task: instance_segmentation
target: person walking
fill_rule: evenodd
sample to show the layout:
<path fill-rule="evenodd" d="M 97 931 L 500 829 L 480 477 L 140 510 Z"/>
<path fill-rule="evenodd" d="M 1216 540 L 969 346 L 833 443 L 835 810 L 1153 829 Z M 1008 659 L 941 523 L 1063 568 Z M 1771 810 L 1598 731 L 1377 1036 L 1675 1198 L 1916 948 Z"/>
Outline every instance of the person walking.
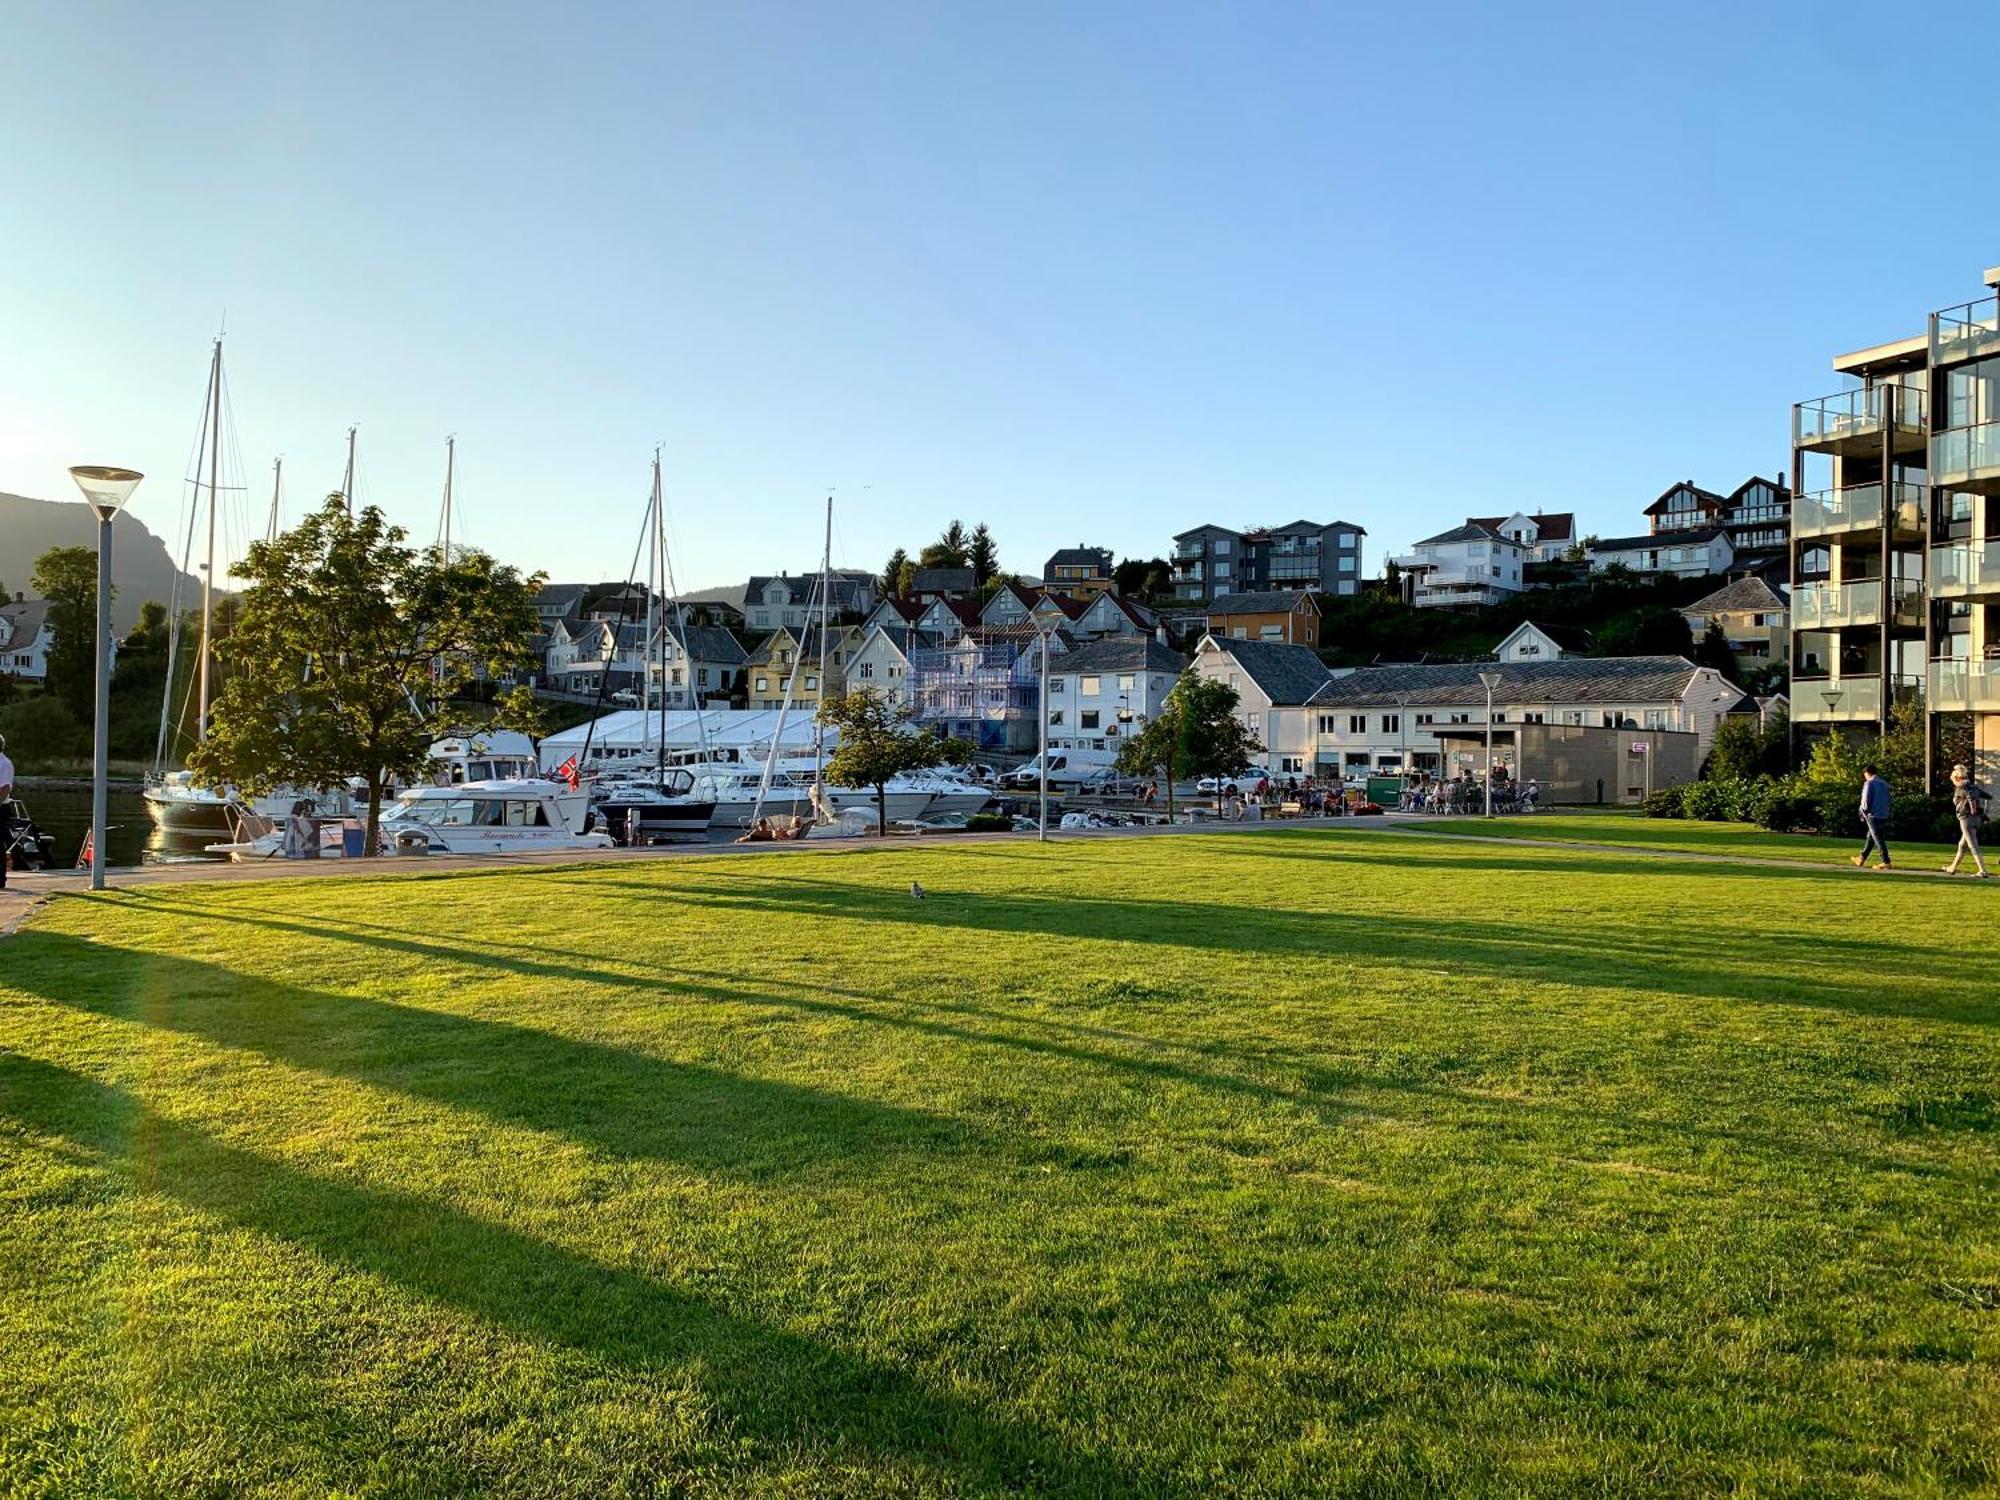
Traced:
<path fill-rule="evenodd" d="M 1989 872 L 1984 866 L 1979 837 L 1981 825 L 1985 817 L 1989 794 L 1975 782 L 1965 764 L 1954 765 L 1951 776 L 1953 809 L 1960 829 L 1960 838 L 1951 863 L 1943 868 L 1946 874 L 1957 874 L 1965 853 L 1970 852 L 1975 864 L 1975 878 L 1989 878 Z"/>
<path fill-rule="evenodd" d="M 1881 870 L 1893 868 L 1886 842 L 1886 830 L 1891 808 L 1890 788 L 1874 764 L 1865 765 L 1858 810 L 1866 832 L 1861 851 L 1852 858 L 1853 865 L 1865 868 L 1871 848 L 1879 854 Z"/>
<path fill-rule="evenodd" d="M 13 785 L 15 778 L 14 765 L 5 753 L 6 743 L 4 736 L 0 736 L 0 889 L 6 889 L 8 870 L 11 864 L 15 833 L 12 811 Z"/>

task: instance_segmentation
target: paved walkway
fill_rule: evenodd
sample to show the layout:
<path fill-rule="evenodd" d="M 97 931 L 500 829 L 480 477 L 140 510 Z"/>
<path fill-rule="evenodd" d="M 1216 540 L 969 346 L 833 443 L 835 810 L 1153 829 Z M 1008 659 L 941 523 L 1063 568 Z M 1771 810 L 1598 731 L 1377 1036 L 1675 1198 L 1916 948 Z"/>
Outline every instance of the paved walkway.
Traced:
<path fill-rule="evenodd" d="M 692 844 L 595 851 L 559 851 L 506 855 L 387 857 L 370 860 L 271 860 L 254 863 L 193 861 L 114 868 L 106 873 L 113 888 L 277 879 L 418 878 L 453 873 L 496 873 L 514 869 L 590 865 L 604 862 L 730 857 L 749 855 L 822 856 L 888 848 L 1031 841 L 1033 834 L 938 834 L 879 841 L 868 839 L 811 840 L 798 843 Z M 1053 833 L 1058 841 L 1311 830 L 1318 832 L 1460 842 L 1687 862 L 1724 864 L 1834 874 L 1851 868 L 1833 863 L 1620 844 L 1515 837 L 1430 828 L 1418 817 L 1388 815 L 1381 819 L 1310 819 L 1236 823 L 1220 821 Z M 87 871 L 10 873 L 8 887 L 0 893 L 0 937 L 13 933 L 32 912 L 53 895 L 88 892 Z M 1940 870 L 1899 866 L 1884 874 L 1952 880 Z"/>

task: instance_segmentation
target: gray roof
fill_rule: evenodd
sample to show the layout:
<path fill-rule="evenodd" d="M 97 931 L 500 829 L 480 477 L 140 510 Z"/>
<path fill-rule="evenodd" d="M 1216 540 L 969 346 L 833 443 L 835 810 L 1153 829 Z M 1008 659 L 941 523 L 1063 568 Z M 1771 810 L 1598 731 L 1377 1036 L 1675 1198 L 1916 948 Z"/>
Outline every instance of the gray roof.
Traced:
<path fill-rule="evenodd" d="M 970 592 L 977 586 L 973 568 L 920 568 L 915 571 L 912 586 L 913 593 L 952 592 Z"/>
<path fill-rule="evenodd" d="M 730 607 L 740 614 L 745 603 L 745 586 L 741 584 L 684 592 L 679 597 L 681 602 L 689 606 L 704 605 L 721 605 Z"/>
<path fill-rule="evenodd" d="M 1212 534 L 1236 537 L 1243 535 L 1240 531 L 1214 523 L 1205 523 L 1173 535 L 1173 540 L 1180 540 L 1191 536 Z"/>
<path fill-rule="evenodd" d="M 1267 535 L 1315 535 L 1328 531 L 1351 531 L 1366 536 L 1365 528 L 1339 519 L 1324 523 L 1301 519 L 1291 523 L 1265 528 Z"/>
<path fill-rule="evenodd" d="M 1063 657 L 1064 670 L 1075 672 L 1160 672 L 1178 675 L 1188 666 L 1188 659 L 1174 652 L 1151 636 L 1126 635 L 1105 637 L 1080 643 Z"/>
<path fill-rule="evenodd" d="M 1512 545 L 1511 540 L 1484 526 L 1469 522 L 1413 544 L 1418 547 L 1432 545 L 1485 540 L 1507 542 Z"/>
<path fill-rule="evenodd" d="M 1706 542 L 1723 533 L 1723 527 L 1712 525 L 1621 538 L 1601 539 L 1590 546 L 1590 551 L 1594 553 L 1641 550 L 1651 547 L 1682 545 Z"/>
<path fill-rule="evenodd" d="M 1786 610 L 1786 603 L 1762 577 L 1746 577 L 1731 582 L 1683 609 L 1684 614 L 1710 615 L 1731 612 L 1772 612 Z"/>
<path fill-rule="evenodd" d="M 1494 695 L 1497 701 L 1562 704 L 1663 702 L 1680 698 L 1697 668 L 1683 656 L 1642 656 L 1614 658 L 1566 658 L 1552 661 L 1507 663 L 1479 662 L 1363 668 L 1328 680 L 1309 700 L 1314 706 L 1460 705 L 1483 701 L 1485 693 L 1479 672 L 1498 672 L 1501 678 Z"/>
<path fill-rule="evenodd" d="M 26 599 L 0 605 L 0 621 L 5 621 L 6 629 L 0 631 L 0 647 L 11 649 L 23 649 L 30 645 L 40 633 L 50 604 L 44 599 Z"/>
<path fill-rule="evenodd" d="M 1052 575 L 1058 566 L 1101 568 L 1107 574 L 1112 570 L 1113 558 L 1110 549 L 1083 546 L 1060 549 L 1051 555 L 1045 565 L 1046 572 Z"/>
<path fill-rule="evenodd" d="M 766 588 L 773 583 L 786 584 L 790 605 L 801 606 L 816 598 L 820 574 L 816 571 L 795 575 L 752 575 L 744 586 L 744 606 L 762 605 Z M 857 599 L 871 607 L 875 597 L 875 578 L 873 574 L 858 570 L 834 570 L 831 576 L 829 594 L 837 609 L 851 607 Z"/>
<path fill-rule="evenodd" d="M 1327 683 L 1330 672 L 1311 647 L 1285 643 L 1232 639 L 1210 636 L 1275 705 L 1298 705 L 1306 703 Z"/>
<path fill-rule="evenodd" d="M 1209 615 L 1291 613 L 1297 606 L 1304 591 L 1270 590 L 1265 591 L 1219 594 L 1208 606 Z"/>
<path fill-rule="evenodd" d="M 535 602 L 538 609 L 561 605 L 565 614 L 570 613 L 574 605 L 580 603 L 589 586 L 582 584 L 551 584 L 545 584 L 538 590 Z"/>
<path fill-rule="evenodd" d="M 739 664 L 747 661 L 747 654 L 741 643 L 731 631 L 716 627 L 698 626 L 683 626 L 671 614 L 664 624 L 666 634 L 681 645 L 690 657 L 697 660 L 727 664 Z"/>

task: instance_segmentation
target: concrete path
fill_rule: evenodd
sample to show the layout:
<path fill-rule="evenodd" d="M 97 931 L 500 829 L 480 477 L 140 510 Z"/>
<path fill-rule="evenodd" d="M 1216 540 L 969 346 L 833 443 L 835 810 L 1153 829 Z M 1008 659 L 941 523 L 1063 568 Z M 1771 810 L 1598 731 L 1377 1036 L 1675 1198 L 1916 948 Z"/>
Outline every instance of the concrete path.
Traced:
<path fill-rule="evenodd" d="M 892 839 L 886 844 L 870 839 L 813 840 L 797 843 L 701 844 L 595 851 L 559 851 L 506 855 L 387 857 L 370 860 L 271 860 L 245 864 L 197 861 L 115 868 L 106 874 L 113 888 L 239 881 L 348 878 L 421 878 L 453 873 L 495 873 L 518 869 L 589 866 L 607 862 L 718 858 L 748 855 L 822 856 L 882 849 L 1033 841 L 1033 834 L 942 834 Z M 1382 818 L 1299 819 L 1241 823 L 1210 821 L 1187 824 L 1051 833 L 1059 841 L 1290 831 L 1460 842 L 1686 862 L 1738 865 L 1830 874 L 1851 870 L 1850 866 L 1802 860 L 1471 833 L 1427 827 L 1420 816 L 1387 815 Z M 88 892 L 87 871 L 10 873 L 8 887 L 0 893 L 0 938 L 12 933 L 43 903 L 55 895 Z M 1887 875 L 1947 879 L 1941 870 L 1898 866 Z"/>

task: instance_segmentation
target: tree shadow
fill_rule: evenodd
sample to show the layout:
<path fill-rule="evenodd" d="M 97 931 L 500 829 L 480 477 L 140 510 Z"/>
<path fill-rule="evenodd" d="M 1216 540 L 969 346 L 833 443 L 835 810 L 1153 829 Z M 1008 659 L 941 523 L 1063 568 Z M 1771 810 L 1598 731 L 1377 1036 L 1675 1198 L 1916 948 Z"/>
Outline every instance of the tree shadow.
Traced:
<path fill-rule="evenodd" d="M 169 955 L 117 948 L 38 929 L 11 941 L 5 986 L 65 1006 L 199 1037 L 208 1042 L 574 1140 L 619 1157 L 667 1161 L 744 1180 L 775 1179 L 837 1162 L 904 1156 L 925 1159 L 1005 1148 L 973 1123 L 952 1117 L 730 1072 L 502 1021 L 307 988 Z M 691 990 L 687 985 L 536 965 L 530 970 L 627 985 L 650 993 Z"/>
<path fill-rule="evenodd" d="M 634 1270 L 609 1266 L 429 1199 L 312 1174 L 226 1143 L 148 1107 L 131 1094 L 66 1069 L 17 1054 L 0 1052 L 0 1111 L 22 1126 L 97 1153 L 109 1175 L 216 1219 L 302 1247 L 326 1259 L 381 1278 L 515 1334 L 560 1345 L 630 1371 L 695 1379 L 718 1403 L 729 1426 L 770 1451 L 751 1460 L 797 1462 L 799 1447 L 823 1451 L 832 1467 L 864 1455 L 946 1471 L 971 1492 L 1055 1487 L 1108 1496 L 1156 1489 L 1159 1482 L 1069 1446 L 1054 1435 L 936 1392 L 896 1368 L 737 1315 Z"/>

